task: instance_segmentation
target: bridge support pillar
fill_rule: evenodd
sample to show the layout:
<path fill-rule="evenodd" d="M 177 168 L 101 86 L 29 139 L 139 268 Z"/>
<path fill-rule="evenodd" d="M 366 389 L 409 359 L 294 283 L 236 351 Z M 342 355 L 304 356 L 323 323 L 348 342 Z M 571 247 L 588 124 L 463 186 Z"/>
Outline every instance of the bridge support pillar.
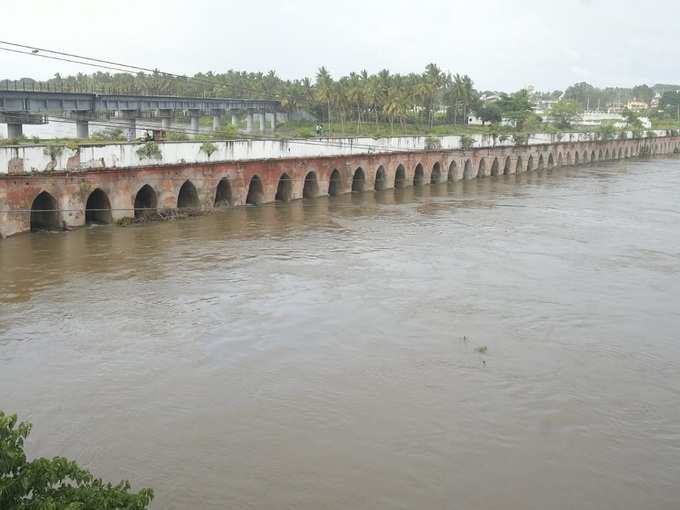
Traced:
<path fill-rule="evenodd" d="M 190 120 L 190 127 L 191 135 L 195 137 L 199 134 L 199 116 L 195 115 L 191 115 Z"/>
<path fill-rule="evenodd" d="M 85 139 L 89 138 L 89 120 L 76 120 L 76 137 L 80 139 Z"/>
<path fill-rule="evenodd" d="M 270 115 L 269 113 L 270 126 L 272 131 L 276 129 L 277 124 L 277 120 L 276 113 L 271 113 Z"/>
<path fill-rule="evenodd" d="M 213 131 L 218 131 L 221 127 L 223 118 L 222 114 L 214 114 L 213 117 Z"/>
<path fill-rule="evenodd" d="M 127 140 L 128 142 L 134 140 L 136 137 L 136 119 L 131 117 L 128 121 Z"/>
<path fill-rule="evenodd" d="M 259 115 L 258 113 L 259 126 L 259 130 L 260 132 L 264 132 L 265 130 L 265 115 L 264 113 L 260 113 Z"/>
<path fill-rule="evenodd" d="M 253 114 L 249 112 L 246 116 L 246 132 L 250 134 L 253 130 Z"/>
<path fill-rule="evenodd" d="M 168 109 L 159 109 L 157 116 L 160 117 L 161 123 L 161 129 L 166 131 L 170 130 L 173 117 L 175 111 Z"/>
<path fill-rule="evenodd" d="M 136 138 L 136 120 L 138 113 L 136 110 L 118 110 L 118 118 L 122 120 L 126 120 L 128 122 L 128 126 L 126 136 L 128 143 Z"/>
<path fill-rule="evenodd" d="M 10 139 L 15 139 L 19 138 L 23 136 L 23 125 L 20 123 L 7 123 L 8 137 Z"/>

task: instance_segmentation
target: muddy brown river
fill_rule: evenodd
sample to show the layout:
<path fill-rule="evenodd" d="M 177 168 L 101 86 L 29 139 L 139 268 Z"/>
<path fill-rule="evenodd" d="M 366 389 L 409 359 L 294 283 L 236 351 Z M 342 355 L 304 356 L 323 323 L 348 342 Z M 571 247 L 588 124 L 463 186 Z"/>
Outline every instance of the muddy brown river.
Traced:
<path fill-rule="evenodd" d="M 70 456 L 103 478 L 155 488 L 154 509 L 441 509 L 504 510 L 549 509 L 678 509 L 680 504 L 680 159 L 621 162 L 438 186 L 229 210 L 215 215 L 166 223 L 125 227 L 92 227 L 68 233 L 27 234 L 0 241 L 0 409 L 18 414 L 35 425 L 28 446 L 30 456 Z"/>

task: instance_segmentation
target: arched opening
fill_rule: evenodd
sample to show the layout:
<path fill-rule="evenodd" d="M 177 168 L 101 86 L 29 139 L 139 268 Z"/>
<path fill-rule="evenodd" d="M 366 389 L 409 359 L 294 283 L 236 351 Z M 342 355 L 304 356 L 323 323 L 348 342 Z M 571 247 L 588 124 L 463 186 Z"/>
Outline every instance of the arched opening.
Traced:
<path fill-rule="evenodd" d="M 136 193 L 134 204 L 134 212 L 135 218 L 141 218 L 155 213 L 157 209 L 157 195 L 153 188 L 150 185 L 146 184 Z"/>
<path fill-rule="evenodd" d="M 418 163 L 416 166 L 414 174 L 413 185 L 416 186 L 422 186 L 424 183 L 424 170 L 422 164 Z"/>
<path fill-rule="evenodd" d="M 59 214 L 57 200 L 45 190 L 36 196 L 31 205 L 30 224 L 31 231 L 52 230 L 60 230 L 62 227 Z"/>
<path fill-rule="evenodd" d="M 472 164 L 471 160 L 467 159 L 464 165 L 464 169 L 463 178 L 466 179 L 471 179 L 475 176 L 473 174 Z"/>
<path fill-rule="evenodd" d="M 505 175 L 510 175 L 511 173 L 511 157 L 509 156 L 507 156 L 505 160 L 504 168 L 503 173 Z"/>
<path fill-rule="evenodd" d="M 617 159 L 622 159 L 622 156 L 623 152 L 621 148 L 619 148 L 618 153 Z"/>
<path fill-rule="evenodd" d="M 217 187 L 215 196 L 214 207 L 218 208 L 231 206 L 232 200 L 232 192 L 230 183 L 228 178 L 224 176 L 219 182 Z"/>
<path fill-rule="evenodd" d="M 246 204 L 253 205 L 258 205 L 262 203 L 264 199 L 264 195 L 263 186 L 262 182 L 258 175 L 254 175 L 251 179 L 249 185 L 248 192 L 246 200 Z"/>
<path fill-rule="evenodd" d="M 563 164 L 563 158 L 562 153 L 558 153 L 557 164 L 558 167 L 561 167 Z"/>
<path fill-rule="evenodd" d="M 523 165 L 523 161 L 521 156 L 518 156 L 517 158 L 515 170 L 515 173 L 518 174 L 522 173 L 524 170 Z"/>
<path fill-rule="evenodd" d="M 590 158 L 590 162 L 592 163 L 596 161 L 596 155 L 594 149 L 591 153 Z"/>
<path fill-rule="evenodd" d="M 600 149 L 598 153 L 598 158 L 597 156 L 598 161 L 601 161 L 603 158 L 603 153 L 601 149 Z"/>
<path fill-rule="evenodd" d="M 624 152 L 624 157 L 627 158 L 629 157 L 629 150 L 626 146 L 626 148 Z"/>
<path fill-rule="evenodd" d="M 360 167 L 355 170 L 353 177 L 352 184 L 352 192 L 363 192 L 365 189 L 365 174 L 362 168 Z"/>
<path fill-rule="evenodd" d="M 292 180 L 287 173 L 283 173 L 280 177 L 278 183 L 275 198 L 276 201 L 284 202 L 288 202 L 292 199 L 293 187 Z"/>
<path fill-rule="evenodd" d="M 497 158 L 495 158 L 492 164 L 491 171 L 491 176 L 498 176 L 499 174 L 499 162 Z"/>
<path fill-rule="evenodd" d="M 530 156 L 527 163 L 527 172 L 533 171 L 534 167 L 534 163 L 533 156 Z"/>
<path fill-rule="evenodd" d="M 610 153 L 609 149 L 607 149 L 605 155 L 605 160 L 609 160 L 610 158 Z"/>
<path fill-rule="evenodd" d="M 588 163 L 588 155 L 587 151 L 584 151 L 583 154 L 583 163 L 586 164 Z"/>
<path fill-rule="evenodd" d="M 184 182 L 179 191 L 177 202 L 177 209 L 195 209 L 199 208 L 200 204 L 197 191 L 195 187 L 192 182 L 188 180 Z"/>
<path fill-rule="evenodd" d="M 86 224 L 108 224 L 112 223 L 111 205 L 108 197 L 104 191 L 97 187 L 89 196 L 86 203 L 85 218 Z"/>
<path fill-rule="evenodd" d="M 575 165 L 579 165 L 580 161 L 579 162 L 580 157 L 578 152 L 576 151 L 574 154 L 574 163 Z"/>
<path fill-rule="evenodd" d="M 406 178 L 405 171 L 403 165 L 399 165 L 396 170 L 395 177 L 395 181 L 394 188 L 397 189 L 401 189 L 404 187 Z"/>
<path fill-rule="evenodd" d="M 477 175 L 478 178 L 487 176 L 486 175 L 486 163 L 484 158 L 481 158 L 479 164 L 478 168 Z"/>
<path fill-rule="evenodd" d="M 317 197 L 319 193 L 319 189 L 317 177 L 315 171 L 311 171 L 306 174 L 303 189 L 303 198 L 312 198 Z"/>
<path fill-rule="evenodd" d="M 543 170 L 544 168 L 544 159 L 542 153 L 539 157 L 538 164 L 538 170 Z"/>
<path fill-rule="evenodd" d="M 457 168 L 456 162 L 452 161 L 449 166 L 447 178 L 448 182 L 454 182 L 456 178 Z"/>
<path fill-rule="evenodd" d="M 553 168 L 554 166 L 554 158 L 552 153 L 550 153 L 548 157 L 548 168 Z"/>
<path fill-rule="evenodd" d="M 387 189 L 387 183 L 386 174 L 383 166 L 379 166 L 376 172 L 374 187 L 375 191 L 381 191 Z"/>
<path fill-rule="evenodd" d="M 334 169 L 330 176 L 329 185 L 328 196 L 336 196 L 342 192 L 342 179 L 340 173 L 337 169 Z"/>
<path fill-rule="evenodd" d="M 430 179 L 431 184 L 439 184 L 441 181 L 441 166 L 439 162 L 436 162 L 433 166 L 431 174 L 431 181 Z"/>
<path fill-rule="evenodd" d="M 572 156 L 571 152 L 568 152 L 566 158 L 567 165 L 570 166 L 572 165 Z"/>

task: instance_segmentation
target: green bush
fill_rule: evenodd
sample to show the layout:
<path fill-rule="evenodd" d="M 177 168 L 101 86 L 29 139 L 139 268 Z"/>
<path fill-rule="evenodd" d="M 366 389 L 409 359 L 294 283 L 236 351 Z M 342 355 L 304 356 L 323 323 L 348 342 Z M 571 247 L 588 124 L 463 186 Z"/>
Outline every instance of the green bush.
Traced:
<path fill-rule="evenodd" d="M 515 133 L 511 135 L 511 137 L 512 141 L 515 146 L 520 146 L 527 145 L 529 140 L 529 134 L 527 133 Z"/>
<path fill-rule="evenodd" d="M 188 141 L 189 137 L 186 133 L 178 131 L 167 131 L 165 134 L 165 139 L 168 141 Z"/>
<path fill-rule="evenodd" d="M 107 128 L 103 130 L 95 132 L 91 134 L 90 138 L 95 141 L 124 141 L 125 137 L 122 129 L 118 128 Z"/>
<path fill-rule="evenodd" d="M 148 159 L 162 160 L 162 155 L 158 144 L 150 140 L 137 150 L 136 153 L 141 160 Z"/>
<path fill-rule="evenodd" d="M 43 149 L 43 154 L 50 157 L 51 161 L 54 162 L 63 154 L 64 146 L 55 144 L 50 144 Z"/>
<path fill-rule="evenodd" d="M 462 135 L 460 138 L 460 143 L 462 148 L 467 150 L 471 148 L 474 144 L 475 140 L 473 137 L 466 135 Z"/>
<path fill-rule="evenodd" d="M 40 458 L 28 461 L 24 449 L 24 443 L 30 433 L 31 425 L 27 423 L 19 423 L 16 415 L 7 416 L 0 410 L 0 510 L 143 510 L 147 508 L 153 498 L 153 490 L 144 488 L 137 493 L 131 492 L 130 482 L 124 481 L 114 485 L 96 478 L 88 471 L 81 468 L 74 462 L 62 457 Z"/>
<path fill-rule="evenodd" d="M 295 138 L 313 138 L 315 135 L 314 131 L 310 128 L 298 128 L 295 132 Z"/>
<path fill-rule="evenodd" d="M 425 150 L 437 150 L 441 149 L 442 146 L 441 139 L 437 137 L 429 136 L 425 138 Z"/>
<path fill-rule="evenodd" d="M 201 146 L 199 150 L 201 152 L 205 153 L 209 160 L 212 155 L 212 154 L 218 150 L 218 147 L 214 144 L 210 142 L 204 142 Z"/>

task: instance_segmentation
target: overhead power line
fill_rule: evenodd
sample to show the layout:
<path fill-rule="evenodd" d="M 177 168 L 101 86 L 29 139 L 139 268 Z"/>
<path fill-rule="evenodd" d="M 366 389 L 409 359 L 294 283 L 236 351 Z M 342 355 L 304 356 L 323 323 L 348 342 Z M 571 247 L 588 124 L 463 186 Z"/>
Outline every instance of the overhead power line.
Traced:
<path fill-rule="evenodd" d="M 24 48 L 31 50 L 31 54 L 36 54 L 32 52 L 39 51 L 46 52 L 58 55 L 88 60 L 95 62 L 133 69 L 140 71 L 152 72 L 160 72 L 156 69 L 153 69 L 131 65 L 90 57 L 83 56 L 75 54 L 33 46 L 26 45 L 0 40 L 0 44 Z"/>
<path fill-rule="evenodd" d="M 132 71 L 124 69 L 109 66 L 105 66 L 101 64 L 90 63 L 82 61 L 78 61 L 70 59 L 54 56 L 13 49 L 0 47 L 0 50 L 8 52 L 43 58 L 79 64 L 93 67 L 102 68 L 113 70 L 125 73 L 131 73 Z"/>
<path fill-rule="evenodd" d="M 213 87 L 222 85 L 219 82 L 200 77 L 191 77 L 174 73 L 166 72 L 160 70 L 121 63 L 108 60 L 91 57 L 44 48 L 6 41 L 0 41 L 0 44 L 31 50 L 32 51 L 25 51 L 9 48 L 0 47 L 0 50 L 13 53 L 78 64 L 136 75 L 140 72 L 145 72 L 153 74 L 158 74 L 163 77 L 184 80 L 189 80 L 209 86 Z M 262 91 L 240 85 L 225 85 L 232 89 L 262 95 Z M 49 56 L 43 53 L 49 53 Z"/>

